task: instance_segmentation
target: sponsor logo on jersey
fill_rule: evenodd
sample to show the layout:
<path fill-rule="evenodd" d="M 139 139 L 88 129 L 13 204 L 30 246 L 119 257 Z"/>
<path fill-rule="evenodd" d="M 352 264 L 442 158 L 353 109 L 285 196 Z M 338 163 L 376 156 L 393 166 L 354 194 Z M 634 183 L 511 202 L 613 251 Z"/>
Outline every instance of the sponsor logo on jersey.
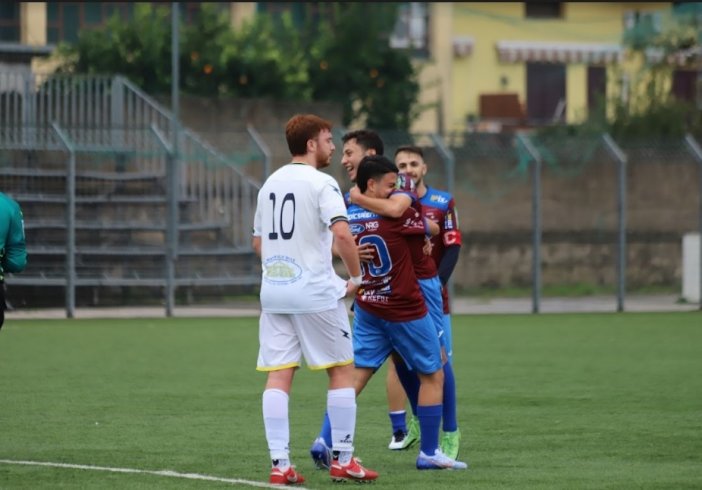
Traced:
<path fill-rule="evenodd" d="M 367 303 L 378 304 L 386 304 L 390 302 L 388 297 L 375 294 L 375 292 L 365 292 L 360 298 L 360 300 Z"/>
<path fill-rule="evenodd" d="M 361 220 L 377 218 L 377 214 L 367 211 L 354 211 L 347 214 L 350 221 L 359 221 Z"/>
<path fill-rule="evenodd" d="M 448 199 L 438 194 L 435 194 L 430 197 L 430 201 L 432 202 L 436 202 L 442 204 L 446 204 L 449 202 Z"/>
<path fill-rule="evenodd" d="M 365 228 L 369 231 L 374 231 L 378 229 L 379 227 L 379 223 L 376 221 L 370 221 L 365 224 Z"/>
<path fill-rule="evenodd" d="M 263 276 L 266 282 L 275 285 L 285 285 L 294 283 L 302 277 L 302 269 L 291 257 L 276 255 L 267 259 L 263 265 L 265 271 Z"/>
<path fill-rule="evenodd" d="M 359 223 L 352 223 L 350 226 L 350 230 L 353 235 L 357 235 L 363 232 L 365 229 L 364 225 Z"/>

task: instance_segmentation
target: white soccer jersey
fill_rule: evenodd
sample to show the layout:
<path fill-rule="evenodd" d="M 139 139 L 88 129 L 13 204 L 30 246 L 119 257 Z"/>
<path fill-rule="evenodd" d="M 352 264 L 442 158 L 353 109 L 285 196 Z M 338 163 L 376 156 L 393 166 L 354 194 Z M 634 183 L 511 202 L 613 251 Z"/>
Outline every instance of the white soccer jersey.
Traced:
<path fill-rule="evenodd" d="M 346 291 L 346 282 L 337 275 L 332 266 L 332 248 L 333 235 L 329 227 L 338 219 L 347 219 L 346 207 L 337 182 L 334 178 L 306 164 L 292 163 L 280 168 L 266 180 L 259 192 L 254 222 L 254 236 L 261 236 L 262 279 L 260 297 L 262 310 L 271 313 L 308 313 L 334 309 Z"/>

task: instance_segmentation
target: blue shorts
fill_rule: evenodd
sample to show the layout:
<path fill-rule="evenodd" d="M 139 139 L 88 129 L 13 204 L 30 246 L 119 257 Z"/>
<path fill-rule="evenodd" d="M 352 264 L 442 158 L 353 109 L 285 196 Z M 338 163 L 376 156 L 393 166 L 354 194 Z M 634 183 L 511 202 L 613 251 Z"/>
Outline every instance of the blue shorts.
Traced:
<path fill-rule="evenodd" d="M 431 319 L 435 326 L 440 341 L 440 345 L 445 348 L 447 354 L 449 349 L 446 343 L 445 330 L 445 322 L 443 310 L 443 302 L 440 278 L 436 276 L 428 279 L 418 279 L 419 284 Z"/>
<path fill-rule="evenodd" d="M 428 314 L 419 319 L 405 322 L 393 322 L 385 320 L 364 310 L 361 306 L 356 305 L 353 326 L 353 335 L 354 361 L 356 367 L 363 368 L 379 369 L 393 350 L 399 354 L 410 369 L 422 374 L 430 374 L 442 368 L 441 355 L 441 348 L 435 327 Z"/>

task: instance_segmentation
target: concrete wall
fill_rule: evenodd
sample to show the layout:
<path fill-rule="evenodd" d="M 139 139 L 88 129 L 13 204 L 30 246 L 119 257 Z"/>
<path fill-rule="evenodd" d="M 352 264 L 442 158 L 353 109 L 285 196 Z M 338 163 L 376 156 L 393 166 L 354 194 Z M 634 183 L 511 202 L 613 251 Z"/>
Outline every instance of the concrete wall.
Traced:
<path fill-rule="evenodd" d="M 466 152 L 465 147 L 455 147 L 456 171 L 453 184 L 464 244 L 454 278 L 458 287 L 529 285 L 531 278 L 531 186 L 529 173 L 514 176 L 516 162 L 506 160 L 507 148 L 489 150 L 490 160 Z M 542 178 L 543 284 L 580 283 L 614 285 L 617 258 L 616 237 L 618 219 L 616 165 L 606 153 L 598 149 L 584 162 L 561 162 L 560 170 L 545 164 Z M 684 233 L 698 229 L 699 169 L 682 147 L 675 152 L 631 152 L 628 173 L 628 280 L 631 286 L 681 284 L 681 240 Z M 253 152 L 245 132 L 247 122 L 253 125 L 273 151 L 273 169 L 290 160 L 284 138 L 284 124 L 296 112 L 312 112 L 329 119 L 341 130 L 341 109 L 337 104 L 301 103 L 283 103 L 266 100 L 213 100 L 183 96 L 181 100 L 181 112 L 185 125 L 195 130 L 226 154 Z M 432 185 L 447 188 L 440 158 L 432 151 L 426 151 Z M 340 165 L 341 133 L 336 133 L 337 151 L 328 172 L 336 177 L 342 187 L 350 185 Z M 250 175 L 262 178 L 261 158 L 258 154 L 255 159 L 241 167 Z M 165 97 L 160 100 L 167 105 L 171 102 Z M 582 149 L 576 145 L 572 153 Z"/>

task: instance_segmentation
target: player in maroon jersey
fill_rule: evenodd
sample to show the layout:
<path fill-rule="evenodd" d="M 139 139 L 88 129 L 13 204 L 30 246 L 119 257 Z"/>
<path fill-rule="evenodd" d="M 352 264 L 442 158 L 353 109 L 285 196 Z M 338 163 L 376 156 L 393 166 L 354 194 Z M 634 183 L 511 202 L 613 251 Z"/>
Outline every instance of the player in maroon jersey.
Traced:
<path fill-rule="evenodd" d="M 426 170 L 421 148 L 411 146 L 399 147 L 395 154 L 396 162 L 401 172 L 398 182 L 405 197 L 404 201 L 394 196 L 395 203 L 391 204 L 386 200 L 369 198 L 360 194 L 357 189 L 352 189 L 350 193 L 351 201 L 384 215 L 396 213 L 404 209 L 398 204 L 417 206 L 430 224 L 440 223 L 440 237 L 433 235 L 431 253 L 435 261 L 440 257 L 441 262 L 434 262 L 444 273 L 438 273 L 436 284 L 429 283 L 428 275 L 421 276 L 422 289 L 434 315 L 438 330 L 441 334 L 446 353 L 444 393 L 443 435 L 441 443 L 442 450 L 448 455 L 455 459 L 458 454 L 460 443 L 460 432 L 458 428 L 456 412 L 456 390 L 452 367 L 450 361 L 452 350 L 448 301 L 445 285 L 456 262 L 460 245 L 460 235 L 452 199 L 446 197 L 447 193 L 427 188 L 423 180 Z M 404 373 L 396 373 L 394 369 L 388 369 L 387 383 L 388 401 L 393 430 L 393 435 L 389 445 L 389 449 L 408 449 L 420 436 L 416 417 L 411 418 L 409 424 L 405 424 L 405 417 L 406 391 L 414 414 L 416 405 L 413 394 L 416 390 L 411 377 Z M 444 296 L 437 302 L 431 301 L 438 289 L 438 294 Z M 416 187 L 410 187 L 411 183 L 416 183 Z M 399 388 L 400 381 L 404 390 Z M 419 196 L 424 198 L 416 202 Z M 411 177 L 403 179 L 402 175 Z M 433 274 L 439 272 L 435 268 Z"/>
<path fill-rule="evenodd" d="M 417 255 L 410 250 L 409 241 L 417 240 L 420 255 L 426 227 L 420 211 L 409 207 L 399 219 L 388 219 L 352 203 L 348 210 L 350 227 L 359 244 L 370 243 L 375 249 L 375 258 L 372 262 L 363 264 L 363 282 L 357 293 L 353 335 L 355 364 L 357 374 L 355 384 L 357 393 L 361 392 L 370 378 L 392 352 L 398 365 L 406 365 L 418 375 L 420 384 L 418 392 L 416 411 L 422 436 L 416 465 L 418 469 L 465 469 L 467 465 L 443 454 L 439 448 L 439 427 L 442 416 L 443 378 L 441 347 L 435 324 L 425 304 L 425 295 L 417 279 L 415 261 Z M 395 188 L 397 168 L 387 158 L 380 156 L 364 157 L 358 168 L 357 184 L 361 192 L 370 197 L 385 199 Z"/>
<path fill-rule="evenodd" d="M 444 340 L 448 361 L 445 366 L 443 435 L 441 441 L 441 449 L 452 458 L 458 457 L 460 442 L 460 431 L 458 427 L 456 411 L 456 390 L 452 367 L 452 333 L 449 301 L 447 284 L 458 260 L 462 239 L 453 197 L 447 192 L 427 186 L 424 180 L 427 170 L 422 149 L 415 146 L 398 147 L 395 153 L 395 162 L 400 170 L 410 176 L 416 185 L 416 191 L 421 203 L 423 215 L 430 220 L 439 224 L 440 232 L 432 237 L 432 254 L 442 286 L 443 306 L 443 324 Z"/>

